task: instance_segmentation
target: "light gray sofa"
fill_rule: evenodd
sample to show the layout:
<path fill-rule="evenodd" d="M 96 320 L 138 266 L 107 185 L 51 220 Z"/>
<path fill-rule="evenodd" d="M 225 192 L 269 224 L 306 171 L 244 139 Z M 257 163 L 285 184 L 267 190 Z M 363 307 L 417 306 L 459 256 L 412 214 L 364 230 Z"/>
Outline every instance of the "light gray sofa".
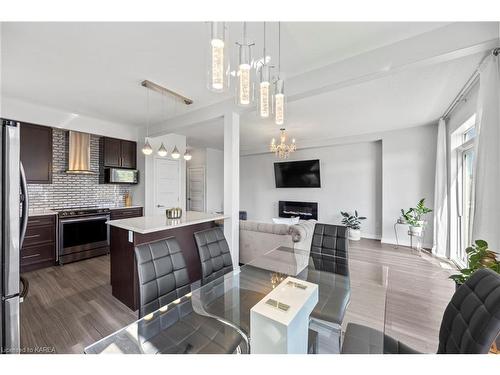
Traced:
<path fill-rule="evenodd" d="M 240 255 L 239 262 L 245 264 L 275 248 L 282 246 L 310 251 L 312 237 L 316 220 L 301 221 L 296 225 L 279 224 L 240 220 L 239 237 L 239 249 Z"/>

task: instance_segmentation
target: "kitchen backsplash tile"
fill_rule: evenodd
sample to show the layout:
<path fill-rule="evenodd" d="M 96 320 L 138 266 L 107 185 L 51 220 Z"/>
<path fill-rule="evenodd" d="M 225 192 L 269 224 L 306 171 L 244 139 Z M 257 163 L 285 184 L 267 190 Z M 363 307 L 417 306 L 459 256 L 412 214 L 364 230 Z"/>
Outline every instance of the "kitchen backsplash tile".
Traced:
<path fill-rule="evenodd" d="M 87 206 L 96 205 L 119 205 L 124 203 L 124 197 L 125 193 L 130 192 L 130 187 L 125 185 L 103 184 L 99 184 L 99 141 L 100 137 L 95 135 L 91 135 L 91 168 L 97 174 L 69 174 L 65 173 L 68 166 L 68 148 L 66 135 L 67 131 L 53 128 L 53 184 L 28 184 L 28 193 L 30 201 L 30 208 L 37 209 Z"/>

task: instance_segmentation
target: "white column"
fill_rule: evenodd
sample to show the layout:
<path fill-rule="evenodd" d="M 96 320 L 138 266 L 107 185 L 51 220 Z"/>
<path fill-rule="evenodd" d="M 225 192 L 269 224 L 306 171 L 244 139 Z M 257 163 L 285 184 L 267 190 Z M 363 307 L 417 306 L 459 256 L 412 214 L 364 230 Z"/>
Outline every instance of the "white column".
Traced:
<path fill-rule="evenodd" d="M 229 245 L 232 257 L 234 267 L 237 268 L 239 263 L 239 164 L 240 160 L 239 143 L 239 114 L 233 111 L 229 111 L 224 114 L 224 214 L 230 217 L 224 221 L 224 234 Z"/>

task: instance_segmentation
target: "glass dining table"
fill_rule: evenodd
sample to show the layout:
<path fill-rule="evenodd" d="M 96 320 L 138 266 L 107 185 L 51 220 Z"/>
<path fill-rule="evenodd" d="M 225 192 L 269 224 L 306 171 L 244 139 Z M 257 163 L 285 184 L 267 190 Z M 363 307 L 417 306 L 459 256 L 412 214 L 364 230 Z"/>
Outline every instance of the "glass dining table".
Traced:
<path fill-rule="evenodd" d="M 383 265 L 285 247 L 278 247 L 223 276 L 204 285 L 196 283 L 191 286 L 191 292 L 167 305 L 85 348 L 85 353 L 91 354 L 110 353 L 137 354 L 192 354 L 194 347 L 203 349 L 195 353 L 221 353 L 221 342 L 235 342 L 226 353 L 252 353 L 251 309 L 282 283 L 288 276 L 318 285 L 318 301 L 309 317 L 308 353 L 327 354 L 341 353 L 343 333 L 349 324 L 371 327 L 370 337 L 358 337 L 383 351 L 383 335 L 385 328 L 388 269 Z M 380 334 L 373 336 L 373 330 Z"/>

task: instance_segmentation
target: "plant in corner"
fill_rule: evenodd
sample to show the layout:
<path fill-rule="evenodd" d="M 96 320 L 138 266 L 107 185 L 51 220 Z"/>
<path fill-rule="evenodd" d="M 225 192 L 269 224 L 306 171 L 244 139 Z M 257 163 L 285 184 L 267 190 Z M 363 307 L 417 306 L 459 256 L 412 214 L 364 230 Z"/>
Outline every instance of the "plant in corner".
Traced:
<path fill-rule="evenodd" d="M 366 219 L 366 217 L 358 216 L 357 210 L 355 210 L 353 215 L 347 212 L 340 212 L 343 217 L 342 222 L 345 226 L 349 228 L 349 233 L 348 235 L 350 240 L 354 240 L 356 241 L 360 240 L 361 236 L 361 221 Z"/>
<path fill-rule="evenodd" d="M 500 274 L 500 261 L 495 257 L 497 257 L 496 253 L 488 249 L 488 243 L 483 240 L 476 240 L 474 244 L 470 247 L 466 248 L 467 261 L 468 267 L 461 269 L 459 274 L 451 275 L 450 279 L 454 280 L 458 288 L 462 284 L 477 270 L 481 268 L 489 268 Z"/>

